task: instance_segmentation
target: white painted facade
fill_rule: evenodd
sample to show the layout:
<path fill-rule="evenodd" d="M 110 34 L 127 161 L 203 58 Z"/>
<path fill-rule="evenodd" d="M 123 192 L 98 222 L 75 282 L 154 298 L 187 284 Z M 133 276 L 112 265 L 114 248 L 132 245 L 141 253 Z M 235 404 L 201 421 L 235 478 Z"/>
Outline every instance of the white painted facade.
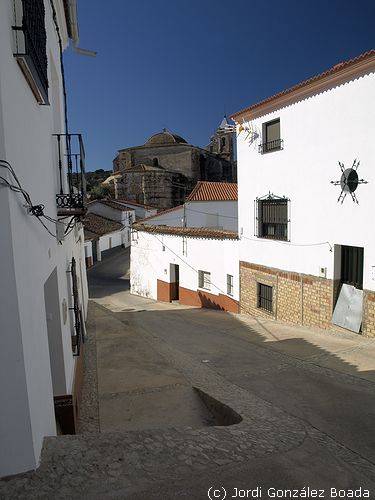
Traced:
<path fill-rule="evenodd" d="M 92 244 L 97 244 L 97 260 L 101 261 L 101 253 L 109 249 L 122 245 L 127 249 L 131 243 L 131 227 L 136 217 L 136 210 L 124 206 L 124 210 L 119 210 L 111 207 L 98 200 L 88 204 L 88 212 L 90 212 L 115 221 L 120 223 L 124 226 L 121 230 L 106 234 L 98 237 L 98 240 L 88 241 L 85 242 L 85 252 L 86 258 L 92 257 Z"/>
<path fill-rule="evenodd" d="M 130 227 L 135 220 L 135 210 L 131 209 L 124 205 L 124 210 L 119 210 L 111 207 L 98 200 L 92 202 L 88 205 L 87 212 L 96 214 L 121 223 L 123 226 Z"/>
<path fill-rule="evenodd" d="M 85 317 L 87 309 L 87 288 L 83 242 L 83 230 L 80 226 L 70 233 L 61 244 L 43 228 L 36 217 L 28 214 L 20 195 L 0 185 L 0 322 L 1 326 L 0 345 L 0 398 L 2 402 L 0 414 L 0 477 L 37 468 L 44 436 L 56 434 L 53 396 L 71 394 L 76 361 L 72 354 L 71 337 L 74 327 L 73 317 L 68 308 L 72 305 L 71 279 L 69 271 L 73 256 L 77 265 L 79 300 Z M 56 198 L 58 191 L 58 176 L 55 140 L 51 134 L 64 132 L 64 119 L 62 85 L 58 44 L 50 2 L 45 0 L 49 91 L 50 105 L 38 104 L 13 54 L 14 0 L 3 0 L 1 4 L 0 27 L 0 159 L 8 161 L 14 169 L 23 187 L 30 195 L 35 204 L 41 203 L 45 206 L 44 213 L 57 219 Z M 64 48 L 68 43 L 66 26 L 62 0 L 56 0 L 54 3 Z M 0 166 L 0 174 L 11 182 L 11 176 Z M 52 233 L 57 230 L 53 223 L 45 221 Z"/>
<path fill-rule="evenodd" d="M 237 201 L 192 201 L 187 203 L 180 207 L 162 212 L 151 218 L 147 219 L 147 224 L 154 225 L 166 225 L 180 227 L 206 227 L 217 228 L 234 231 L 237 231 L 238 223 L 238 209 Z"/>
<path fill-rule="evenodd" d="M 266 114 L 261 109 L 248 112 L 244 124 L 250 127 L 255 134 L 251 143 L 244 132 L 239 134 L 237 147 L 238 157 L 239 223 L 240 242 L 239 247 L 240 260 L 285 270 L 319 276 L 321 268 L 327 268 L 326 278 L 335 279 L 334 252 L 334 245 L 346 245 L 364 247 L 364 289 L 375 290 L 375 233 L 372 229 L 371 218 L 375 212 L 374 173 L 375 143 L 374 139 L 375 63 L 372 69 L 349 78 L 345 81 L 317 92 L 294 102 L 287 102 L 281 107 L 270 104 Z M 290 199 L 289 242 L 275 241 L 256 237 L 254 201 L 270 192 Z M 358 175 L 369 183 L 360 185 L 356 191 L 359 204 L 354 204 L 349 194 L 342 204 L 337 202 L 341 189 L 331 184 L 331 180 L 340 180 L 341 174 L 338 162 L 344 163 L 346 169 L 351 167 L 354 159 L 360 160 Z M 262 124 L 276 118 L 280 119 L 281 138 L 284 142 L 282 150 L 261 154 L 257 151 L 262 141 Z M 238 123 L 243 124 L 243 119 L 239 116 Z"/>
<path fill-rule="evenodd" d="M 134 209 L 135 213 L 137 219 L 143 219 L 152 215 L 155 215 L 157 212 L 157 208 L 152 208 L 144 205 L 129 201 L 125 201 L 120 198 L 117 201 L 122 203 L 125 206 L 131 209 Z"/>
<path fill-rule="evenodd" d="M 198 274 L 199 269 L 211 273 L 211 287 L 207 290 L 201 290 L 219 296 L 219 294 L 227 295 L 227 274 L 233 276 L 233 294 L 228 296 L 238 301 L 238 240 L 183 237 L 174 235 L 152 234 L 141 231 L 134 231 L 131 249 L 131 293 L 157 300 L 157 280 L 169 283 L 174 281 L 172 264 L 179 264 L 179 282 L 180 286 L 192 291 L 199 291 Z"/>

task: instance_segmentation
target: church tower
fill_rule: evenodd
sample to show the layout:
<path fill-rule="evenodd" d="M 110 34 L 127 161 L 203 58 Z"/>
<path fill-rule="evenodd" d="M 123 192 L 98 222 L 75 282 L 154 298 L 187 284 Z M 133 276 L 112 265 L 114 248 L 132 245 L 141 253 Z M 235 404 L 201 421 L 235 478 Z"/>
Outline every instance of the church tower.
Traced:
<path fill-rule="evenodd" d="M 225 114 L 223 119 L 215 133 L 211 138 L 210 142 L 209 147 L 210 152 L 218 154 L 223 158 L 229 161 L 233 162 L 236 160 L 235 149 L 235 129 L 234 125 L 230 125 Z"/>

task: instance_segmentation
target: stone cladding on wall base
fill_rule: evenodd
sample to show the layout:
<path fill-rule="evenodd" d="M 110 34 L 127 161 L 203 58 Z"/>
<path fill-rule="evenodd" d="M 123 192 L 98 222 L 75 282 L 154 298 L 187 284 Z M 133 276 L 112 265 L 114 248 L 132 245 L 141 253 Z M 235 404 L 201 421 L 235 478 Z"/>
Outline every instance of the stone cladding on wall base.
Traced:
<path fill-rule="evenodd" d="M 254 316 L 269 317 L 290 323 L 327 329 L 336 328 L 331 322 L 334 300 L 334 296 L 337 292 L 337 283 L 329 279 L 271 268 L 241 261 L 240 266 L 240 312 Z M 375 337 L 375 292 L 364 290 L 363 322 L 362 329 L 362 335 Z M 272 313 L 258 307 L 258 282 L 273 287 L 272 300 Z"/>

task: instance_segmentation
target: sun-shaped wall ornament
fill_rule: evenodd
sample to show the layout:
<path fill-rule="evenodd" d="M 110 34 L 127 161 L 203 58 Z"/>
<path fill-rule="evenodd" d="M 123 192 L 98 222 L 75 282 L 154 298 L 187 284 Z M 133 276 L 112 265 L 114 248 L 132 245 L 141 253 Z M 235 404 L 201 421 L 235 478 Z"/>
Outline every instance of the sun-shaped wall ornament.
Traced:
<path fill-rule="evenodd" d="M 359 179 L 357 171 L 360 163 L 356 158 L 353 162 L 352 167 L 345 169 L 344 164 L 339 161 L 339 165 L 342 173 L 340 180 L 336 181 L 331 181 L 331 184 L 341 187 L 341 192 L 339 196 L 337 201 L 342 203 L 349 192 L 353 201 L 358 204 L 359 203 L 357 198 L 355 192 L 359 184 L 367 184 L 368 182 L 363 179 Z"/>

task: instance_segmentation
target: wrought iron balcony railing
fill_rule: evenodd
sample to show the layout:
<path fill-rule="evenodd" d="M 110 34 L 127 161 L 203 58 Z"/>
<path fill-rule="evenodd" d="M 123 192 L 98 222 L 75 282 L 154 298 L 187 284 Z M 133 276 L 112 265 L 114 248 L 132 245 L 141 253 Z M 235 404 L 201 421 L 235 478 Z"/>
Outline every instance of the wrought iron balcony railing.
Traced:
<path fill-rule="evenodd" d="M 81 134 L 55 134 L 57 142 L 58 167 L 59 173 L 59 192 L 56 196 L 57 210 L 58 215 L 82 215 L 85 213 L 86 191 L 85 168 L 85 156 L 84 147 Z"/>
<path fill-rule="evenodd" d="M 265 153 L 283 149 L 283 139 L 277 139 L 272 141 L 271 141 L 260 144 L 259 145 L 259 153 L 263 154 Z"/>

